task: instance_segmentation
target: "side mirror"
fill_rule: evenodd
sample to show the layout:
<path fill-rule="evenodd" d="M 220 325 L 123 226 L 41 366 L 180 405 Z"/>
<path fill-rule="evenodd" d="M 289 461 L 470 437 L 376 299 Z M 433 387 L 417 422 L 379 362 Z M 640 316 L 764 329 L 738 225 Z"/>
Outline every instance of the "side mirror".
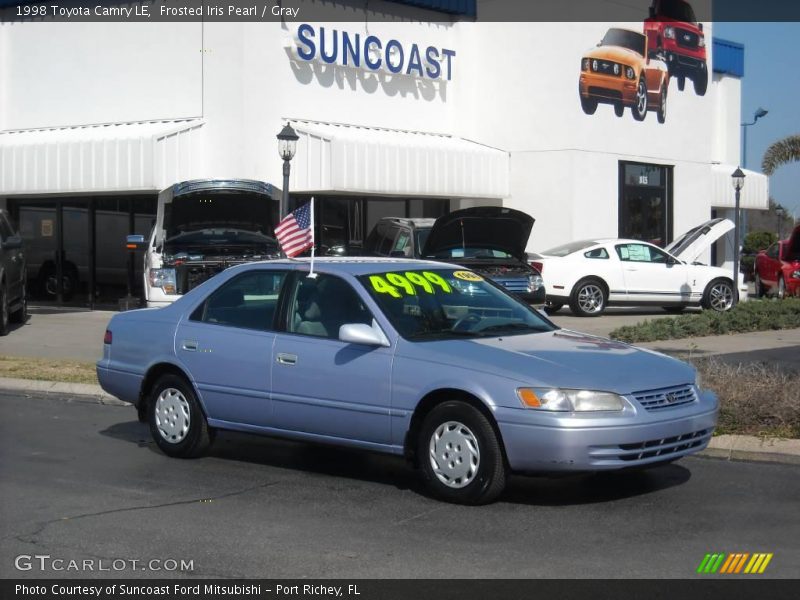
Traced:
<path fill-rule="evenodd" d="M 672 265 L 679 264 L 679 261 L 673 257 L 668 255 L 666 264 L 668 265 Z"/>
<path fill-rule="evenodd" d="M 358 344 L 373 346 L 389 346 L 389 343 L 378 329 L 362 323 L 350 323 L 341 326 L 339 332 L 339 339 L 344 342 Z"/>
<path fill-rule="evenodd" d="M 130 251 L 143 251 L 147 249 L 147 243 L 143 235 L 137 234 L 132 235 L 128 235 L 126 238 L 126 249 Z"/>
<path fill-rule="evenodd" d="M 703 25 L 702 23 L 698 23 L 698 27 L 700 31 L 703 31 Z"/>
<path fill-rule="evenodd" d="M 22 239 L 20 235 L 16 234 L 9 237 L 1 244 L 2 248 L 10 250 L 22 248 Z"/>

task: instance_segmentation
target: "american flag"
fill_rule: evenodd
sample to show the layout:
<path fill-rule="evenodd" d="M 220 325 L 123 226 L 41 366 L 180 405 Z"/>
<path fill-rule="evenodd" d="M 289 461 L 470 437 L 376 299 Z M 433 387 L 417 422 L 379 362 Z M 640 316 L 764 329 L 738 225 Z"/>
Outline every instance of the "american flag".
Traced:
<path fill-rule="evenodd" d="M 310 247 L 314 246 L 314 238 L 311 223 L 311 201 L 290 213 L 280 221 L 275 230 L 275 235 L 285 254 L 289 257 L 295 257 Z"/>

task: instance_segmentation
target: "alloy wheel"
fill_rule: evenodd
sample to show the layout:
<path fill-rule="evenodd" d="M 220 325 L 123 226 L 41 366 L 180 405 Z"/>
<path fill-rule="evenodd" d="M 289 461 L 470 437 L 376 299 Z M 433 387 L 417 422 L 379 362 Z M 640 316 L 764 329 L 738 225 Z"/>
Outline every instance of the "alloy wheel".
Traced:
<path fill-rule="evenodd" d="M 603 291 L 597 284 L 586 284 L 579 289 L 578 296 L 578 303 L 581 309 L 588 313 L 595 313 L 602 310 L 604 303 Z"/>
<path fill-rule="evenodd" d="M 730 285 L 723 282 L 721 282 L 714 285 L 711 289 L 709 295 L 709 303 L 712 309 L 722 312 L 731 308 L 733 304 L 733 291 Z"/>

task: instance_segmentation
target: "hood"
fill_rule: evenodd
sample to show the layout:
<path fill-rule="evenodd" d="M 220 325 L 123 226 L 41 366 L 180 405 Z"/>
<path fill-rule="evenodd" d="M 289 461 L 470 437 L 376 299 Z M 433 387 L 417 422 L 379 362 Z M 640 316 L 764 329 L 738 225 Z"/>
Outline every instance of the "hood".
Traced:
<path fill-rule="evenodd" d="M 794 228 L 794 229 L 786 242 L 783 259 L 787 261 L 800 261 L 800 224 Z"/>
<path fill-rule="evenodd" d="M 728 232 L 734 229 L 735 225 L 730 219 L 716 218 L 705 222 L 691 229 L 678 237 L 665 248 L 666 251 L 681 260 L 691 264 L 720 238 Z"/>
<path fill-rule="evenodd" d="M 164 206 L 164 227 L 167 240 L 189 232 L 207 230 L 235 230 L 272 235 L 274 226 L 272 215 L 275 203 L 270 197 L 262 194 L 233 190 L 217 190 L 196 191 L 178 196 Z"/>
<path fill-rule="evenodd" d="M 644 60 L 642 55 L 630 49 L 619 46 L 598 46 L 591 49 L 584 54 L 584 58 L 597 59 L 604 59 L 631 66 L 635 66 Z"/>
<path fill-rule="evenodd" d="M 525 249 L 535 220 L 527 214 L 517 210 L 503 207 L 474 207 L 455 211 L 438 218 L 430 232 L 422 251 L 422 257 L 430 256 L 456 248 L 468 247 L 493 249 L 508 253 L 521 260 L 525 260 Z"/>
<path fill-rule="evenodd" d="M 671 357 L 616 341 L 564 329 L 550 332 L 526 335 L 471 339 L 467 342 L 451 340 L 414 344 L 414 357 L 435 363 L 456 364 L 461 367 L 478 372 L 488 372 L 515 380 L 525 385 L 606 391 L 623 395 L 636 392 L 694 383 L 695 373 L 692 367 Z"/>

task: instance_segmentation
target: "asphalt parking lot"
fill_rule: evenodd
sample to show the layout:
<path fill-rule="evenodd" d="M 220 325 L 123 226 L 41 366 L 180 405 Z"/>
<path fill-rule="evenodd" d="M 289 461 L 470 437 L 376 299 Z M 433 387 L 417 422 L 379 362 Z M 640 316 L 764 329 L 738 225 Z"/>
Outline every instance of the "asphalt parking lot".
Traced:
<path fill-rule="evenodd" d="M 128 570 L 101 576 L 148 577 L 399 577 L 403 578 L 508 577 L 637 577 L 692 578 L 706 552 L 770 552 L 775 554 L 764 576 L 800 577 L 800 466 L 690 458 L 650 471 L 552 479 L 515 477 L 499 503 L 479 508 L 448 505 L 425 497 L 413 472 L 398 458 L 235 434 L 221 434 L 210 456 L 194 460 L 171 460 L 159 452 L 131 408 L 100 405 L 85 399 L 0 393 L 4 418 L 0 424 L 0 508 L 1 520 L 0 577 L 84 577 L 92 573 L 16 571 L 13 560 L 20 554 L 45 554 L 66 559 L 193 560 L 193 571 L 177 572 Z"/>

